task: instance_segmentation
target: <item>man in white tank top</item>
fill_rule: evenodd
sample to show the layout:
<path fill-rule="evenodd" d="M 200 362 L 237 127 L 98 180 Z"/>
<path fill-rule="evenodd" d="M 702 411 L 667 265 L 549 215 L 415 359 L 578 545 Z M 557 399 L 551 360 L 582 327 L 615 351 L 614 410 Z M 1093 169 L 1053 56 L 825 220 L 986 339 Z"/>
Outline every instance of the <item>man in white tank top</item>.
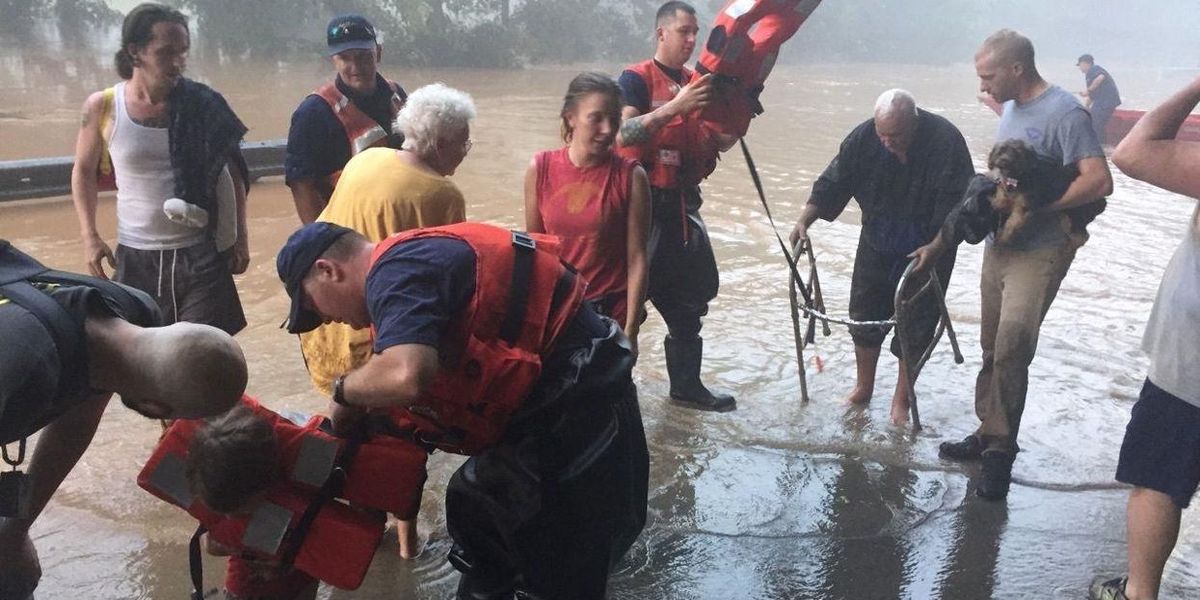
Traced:
<path fill-rule="evenodd" d="M 1157 599 L 1164 568 L 1178 537 L 1182 509 L 1186 508 L 1200 485 L 1200 368 L 1200 249 L 1200 204 L 1194 210 L 1182 242 L 1166 268 L 1142 343 L 1151 360 L 1148 375 L 1131 417 L 1120 452 L 1116 479 L 1133 486 L 1128 503 L 1128 576 L 1107 581 L 1099 580 L 1092 585 L 1091 597 L 1098 600 Z M 1126 175 L 1200 200 L 1200 143 L 1175 140 L 1183 121 L 1200 102 L 1200 77 L 1141 119 L 1113 154 L 1113 161 Z"/>
<path fill-rule="evenodd" d="M 116 67 L 123 80 L 111 90 L 94 93 L 85 101 L 72 178 L 72 193 L 81 229 L 88 269 L 93 276 L 106 277 L 103 261 L 115 268 L 114 279 L 145 291 L 157 300 L 166 322 L 189 321 L 213 325 L 233 334 L 245 326 L 245 319 L 231 274 L 244 272 L 248 265 L 248 242 L 245 224 L 245 190 L 242 170 L 219 165 L 214 169 L 215 182 L 199 192 L 219 206 L 223 198 L 229 209 L 212 211 L 219 223 L 208 224 L 209 211 L 177 198 L 179 173 L 188 167 L 173 164 L 171 144 L 173 98 L 186 99 L 180 88 L 190 42 L 186 16 L 164 5 L 144 4 L 130 12 L 123 28 L 122 48 L 116 55 Z M 115 255 L 96 228 L 98 167 L 108 154 L 117 190 L 117 245 Z"/>

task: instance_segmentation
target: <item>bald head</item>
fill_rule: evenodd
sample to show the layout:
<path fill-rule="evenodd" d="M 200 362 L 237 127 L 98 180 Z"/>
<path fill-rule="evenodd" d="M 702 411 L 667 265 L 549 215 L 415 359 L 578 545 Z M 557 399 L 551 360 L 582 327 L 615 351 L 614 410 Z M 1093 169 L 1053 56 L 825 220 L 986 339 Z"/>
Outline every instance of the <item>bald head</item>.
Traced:
<path fill-rule="evenodd" d="M 94 388 L 118 393 L 126 406 L 149 418 L 205 418 L 223 413 L 239 401 L 245 390 L 248 376 L 245 358 L 239 346 L 230 335 L 214 327 L 192 323 L 176 323 L 165 327 L 143 328 L 117 318 L 89 318 L 87 322 L 90 379 Z"/>
<path fill-rule="evenodd" d="M 893 117 L 905 119 L 915 119 L 917 115 L 917 105 L 914 97 L 906 90 L 895 88 L 884 92 L 876 99 L 874 115 L 876 119 Z"/>
<path fill-rule="evenodd" d="M 874 122 L 876 133 L 884 147 L 903 161 L 907 160 L 907 153 L 914 139 L 918 123 L 918 113 L 915 98 L 907 91 L 900 89 L 891 89 L 880 95 L 875 103 Z"/>

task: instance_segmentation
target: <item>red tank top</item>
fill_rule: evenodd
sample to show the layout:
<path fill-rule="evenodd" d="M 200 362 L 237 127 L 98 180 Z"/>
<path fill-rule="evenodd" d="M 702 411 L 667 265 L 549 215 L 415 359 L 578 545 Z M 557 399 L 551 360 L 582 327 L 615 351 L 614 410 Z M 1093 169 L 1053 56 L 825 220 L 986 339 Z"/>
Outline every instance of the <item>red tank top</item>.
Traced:
<path fill-rule="evenodd" d="M 591 301 L 610 295 L 620 295 L 614 301 L 624 304 L 624 294 L 627 288 L 627 239 L 631 172 L 638 163 L 613 153 L 609 162 L 585 169 L 577 168 L 570 160 L 566 148 L 539 152 L 536 156 L 537 174 L 537 206 L 546 232 L 561 239 L 561 258 L 575 267 L 588 284 L 586 298 Z M 624 322 L 625 314 L 622 309 L 614 318 Z"/>

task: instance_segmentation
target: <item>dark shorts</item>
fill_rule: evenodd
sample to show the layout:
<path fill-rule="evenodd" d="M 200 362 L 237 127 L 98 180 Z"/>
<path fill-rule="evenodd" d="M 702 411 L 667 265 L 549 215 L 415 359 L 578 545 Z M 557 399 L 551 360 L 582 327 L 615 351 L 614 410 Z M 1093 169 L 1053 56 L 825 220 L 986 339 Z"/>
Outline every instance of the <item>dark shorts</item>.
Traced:
<path fill-rule="evenodd" d="M 1147 379 L 1132 412 L 1120 452 L 1116 479 L 1121 482 L 1161 492 L 1169 496 L 1181 510 L 1188 506 L 1200 483 L 1200 408 L 1186 402 L 1157 387 Z"/>
<path fill-rule="evenodd" d="M 246 321 L 237 291 L 225 255 L 217 252 L 211 240 L 193 246 L 176 250 L 140 250 L 118 245 L 116 251 L 117 268 L 113 279 L 145 292 L 155 299 L 161 311 L 164 324 L 179 322 L 201 323 L 217 327 L 232 335 L 244 328 Z"/>
<path fill-rule="evenodd" d="M 865 236 L 860 236 L 852 277 L 849 306 L 850 318 L 857 321 L 873 321 L 888 320 L 894 316 L 894 298 L 897 284 L 910 260 L 906 254 L 896 254 L 878 251 L 865 241 Z M 915 353 L 922 353 L 931 340 L 940 316 L 940 308 L 932 294 L 925 295 L 916 307 L 910 321 L 909 342 Z M 850 332 L 855 345 L 866 347 L 879 347 L 891 329 L 884 327 L 851 327 Z M 941 256 L 936 268 L 943 289 L 948 287 L 957 253 L 952 249 Z M 898 357 L 902 355 L 900 341 L 894 335 L 890 347 L 892 354 Z"/>

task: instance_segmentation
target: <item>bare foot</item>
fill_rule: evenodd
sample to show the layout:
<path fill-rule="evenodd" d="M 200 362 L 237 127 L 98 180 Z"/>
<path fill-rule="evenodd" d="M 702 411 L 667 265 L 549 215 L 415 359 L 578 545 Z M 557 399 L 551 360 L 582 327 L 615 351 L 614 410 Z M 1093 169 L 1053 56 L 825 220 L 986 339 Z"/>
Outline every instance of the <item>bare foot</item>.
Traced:
<path fill-rule="evenodd" d="M 901 426 L 908 424 L 909 412 L 909 407 L 907 402 L 903 400 L 893 400 L 891 411 L 891 421 L 894 425 Z"/>
<path fill-rule="evenodd" d="M 846 398 L 845 402 L 849 404 L 858 405 L 864 405 L 870 402 L 874 390 L 860 386 L 856 386 Z"/>
<path fill-rule="evenodd" d="M 415 520 L 410 521 L 402 520 L 397 520 L 397 536 L 399 544 L 399 554 L 401 558 L 408 560 L 414 559 L 422 553 L 423 546 L 418 536 L 416 524 Z"/>

